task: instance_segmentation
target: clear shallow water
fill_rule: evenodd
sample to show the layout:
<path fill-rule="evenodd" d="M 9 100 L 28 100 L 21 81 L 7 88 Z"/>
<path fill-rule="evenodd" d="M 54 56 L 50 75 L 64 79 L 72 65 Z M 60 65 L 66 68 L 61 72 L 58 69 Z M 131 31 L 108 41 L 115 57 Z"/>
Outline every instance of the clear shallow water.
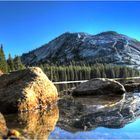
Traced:
<path fill-rule="evenodd" d="M 129 124 L 124 127 L 125 128 L 113 129 L 100 127 L 94 130 L 84 132 L 80 132 L 72 133 L 64 130 L 58 127 L 56 127 L 54 131 L 50 134 L 49 138 L 50 140 L 53 139 L 85 139 L 83 140 L 90 139 L 98 139 L 102 140 L 113 139 L 140 139 L 140 119 L 138 119 L 132 123 Z"/>

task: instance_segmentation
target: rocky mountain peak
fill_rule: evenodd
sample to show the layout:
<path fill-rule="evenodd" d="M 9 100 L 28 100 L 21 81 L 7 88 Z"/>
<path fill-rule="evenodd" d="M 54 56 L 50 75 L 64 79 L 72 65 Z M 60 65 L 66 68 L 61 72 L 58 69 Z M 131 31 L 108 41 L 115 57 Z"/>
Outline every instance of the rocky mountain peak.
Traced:
<path fill-rule="evenodd" d="M 140 65 L 140 42 L 132 38 L 122 34 L 112 31 L 106 31 L 108 32 L 103 32 L 96 35 L 92 35 L 87 33 L 82 32 L 78 32 L 74 33 L 67 32 L 59 36 L 53 40 L 39 48 L 28 53 L 22 55 L 22 61 L 27 65 L 32 65 L 42 63 L 48 63 L 67 64 L 71 62 L 71 61 L 75 61 L 79 64 L 79 61 L 85 61 L 89 63 L 108 63 L 120 65 L 126 65 L 132 67 L 139 67 Z"/>
<path fill-rule="evenodd" d="M 102 32 L 96 35 L 98 36 L 102 36 L 109 35 L 118 36 L 120 34 L 114 31 L 105 31 L 107 32 Z"/>

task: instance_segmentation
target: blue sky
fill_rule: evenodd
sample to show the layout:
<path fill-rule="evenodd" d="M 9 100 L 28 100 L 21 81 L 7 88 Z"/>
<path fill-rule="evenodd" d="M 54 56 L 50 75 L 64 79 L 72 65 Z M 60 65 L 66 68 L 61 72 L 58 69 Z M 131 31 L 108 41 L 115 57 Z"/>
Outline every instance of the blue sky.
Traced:
<path fill-rule="evenodd" d="M 124 2 L 120 1 L 116 2 L 106 2 L 102 1 L 98 2 L 73 2 L 75 1 L 67 2 L 30 2 L 25 1 L 23 2 L 18 2 L 0 2 L 0 43 L 3 44 L 6 55 L 7 56 L 9 52 L 13 55 L 20 55 L 31 50 L 36 48 L 44 44 L 58 36 L 63 33 L 68 31 L 71 32 L 85 32 L 89 33 L 94 34 L 104 31 L 112 30 L 129 36 L 140 40 L 140 2 Z"/>

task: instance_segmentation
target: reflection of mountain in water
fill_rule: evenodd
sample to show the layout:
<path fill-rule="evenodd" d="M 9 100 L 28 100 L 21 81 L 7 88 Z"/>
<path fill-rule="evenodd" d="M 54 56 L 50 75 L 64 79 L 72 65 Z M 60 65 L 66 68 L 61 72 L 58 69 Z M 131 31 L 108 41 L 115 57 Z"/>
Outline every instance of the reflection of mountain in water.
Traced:
<path fill-rule="evenodd" d="M 120 128 L 125 126 L 126 124 L 134 121 L 140 114 L 140 94 L 133 93 L 127 93 L 127 95 L 123 97 L 113 96 L 100 96 L 98 97 L 96 96 L 84 98 L 64 99 L 60 100 L 59 104 L 59 108 L 60 116 L 58 123 L 58 126 L 63 129 L 71 132 L 84 131 L 88 130 L 95 129 L 98 127 L 116 128 Z"/>

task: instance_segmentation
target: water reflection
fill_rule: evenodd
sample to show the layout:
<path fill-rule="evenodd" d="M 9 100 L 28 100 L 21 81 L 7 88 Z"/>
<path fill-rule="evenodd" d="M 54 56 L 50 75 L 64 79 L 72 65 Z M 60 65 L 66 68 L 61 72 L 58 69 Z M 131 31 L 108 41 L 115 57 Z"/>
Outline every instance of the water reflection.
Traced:
<path fill-rule="evenodd" d="M 59 127 L 70 132 L 87 131 L 95 129 L 99 127 L 116 128 L 121 128 L 125 126 L 127 124 L 134 121 L 140 114 L 140 98 L 139 94 L 137 94 L 127 93 L 125 97 L 113 96 L 102 96 L 86 98 L 84 97 L 71 99 L 62 99 L 59 104 L 59 108 L 60 114 L 59 120 L 57 124 Z"/>
<path fill-rule="evenodd" d="M 5 116 L 7 127 L 10 129 L 14 129 L 20 132 L 21 136 L 22 136 L 27 139 L 47 139 L 50 134 L 54 129 L 57 121 L 58 121 L 59 115 L 59 111 L 57 105 L 56 107 L 52 109 L 49 111 L 44 111 L 38 112 L 40 111 L 32 112 L 23 113 L 15 115 L 16 114 L 12 115 Z"/>
<path fill-rule="evenodd" d="M 113 95 L 105 96 L 90 96 L 78 97 L 74 98 L 70 96 L 67 96 L 60 99 L 58 103 L 58 108 L 57 106 L 53 108 L 49 111 L 40 111 L 23 113 L 19 114 L 9 115 L 4 116 L 5 120 L 0 114 L 0 135 L 2 134 L 6 135 L 6 125 L 8 129 L 15 129 L 21 134 L 22 138 L 29 139 L 43 139 L 54 138 L 56 139 L 61 138 L 65 139 L 74 138 L 72 139 L 85 138 L 89 136 L 99 138 L 108 138 L 107 135 L 102 135 L 102 132 L 107 133 L 117 133 L 116 129 L 120 130 L 127 124 L 136 120 L 140 115 L 140 93 L 127 93 L 126 96 L 117 96 Z M 105 129 L 105 127 L 108 128 L 110 129 Z M 136 129 L 131 126 L 131 128 Z M 115 127 L 115 131 L 113 130 Z"/>

